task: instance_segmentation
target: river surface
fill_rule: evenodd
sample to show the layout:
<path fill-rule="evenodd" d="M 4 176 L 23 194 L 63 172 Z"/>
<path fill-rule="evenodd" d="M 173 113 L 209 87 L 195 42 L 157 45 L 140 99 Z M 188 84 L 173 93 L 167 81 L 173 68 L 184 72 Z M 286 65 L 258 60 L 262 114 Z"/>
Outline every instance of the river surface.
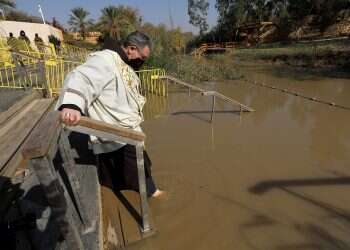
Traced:
<path fill-rule="evenodd" d="M 144 129 L 147 135 L 146 146 L 153 162 L 153 174 L 158 186 L 167 191 L 168 195 L 161 200 L 151 199 L 150 205 L 157 232 L 154 236 L 128 247 L 129 250 L 297 250 L 315 250 L 350 249 L 350 115 L 350 111 L 322 104 L 284 93 L 280 91 L 252 85 L 241 80 L 201 84 L 203 88 L 215 90 L 254 108 L 257 112 L 239 113 L 239 107 L 217 100 L 214 120 L 210 124 L 212 99 L 193 93 L 189 96 L 187 89 L 172 87 L 168 98 L 149 96 L 145 114 Z M 292 90 L 341 105 L 350 107 L 350 78 L 344 74 L 326 73 L 313 73 L 274 66 L 251 65 L 239 68 L 246 78 Z"/>

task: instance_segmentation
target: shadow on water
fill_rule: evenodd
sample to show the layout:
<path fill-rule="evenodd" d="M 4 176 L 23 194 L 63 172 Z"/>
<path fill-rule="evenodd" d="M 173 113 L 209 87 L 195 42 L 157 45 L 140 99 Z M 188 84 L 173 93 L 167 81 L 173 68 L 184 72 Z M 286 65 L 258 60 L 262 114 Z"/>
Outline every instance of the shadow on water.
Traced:
<path fill-rule="evenodd" d="M 350 184 L 350 177 L 336 177 L 334 178 L 318 178 L 282 180 L 273 180 L 260 182 L 248 189 L 252 193 L 256 195 L 263 195 L 269 191 L 276 189 L 281 190 L 292 197 L 315 207 L 326 213 L 326 216 L 320 221 L 324 221 L 328 219 L 334 220 L 334 219 L 342 223 L 343 227 L 342 228 L 343 233 L 347 234 L 350 229 L 350 212 L 323 201 L 321 201 L 309 195 L 304 194 L 300 191 L 291 190 L 292 188 L 330 186 L 342 186 Z M 294 250 L 322 249 L 327 250 L 346 250 L 350 249 L 350 241 L 345 240 L 340 237 L 334 236 L 338 234 L 330 228 L 326 228 L 321 226 L 323 224 L 306 222 L 308 223 L 295 223 L 294 226 L 295 230 L 301 234 L 310 243 L 297 243 L 282 245 L 276 248 L 276 250 L 283 250 L 287 249 Z"/>
<path fill-rule="evenodd" d="M 249 192 L 260 195 L 271 190 L 272 189 L 277 188 L 300 187 L 320 186 L 331 185 L 350 185 L 350 177 L 338 177 L 336 178 L 322 178 L 314 179 L 316 178 L 302 179 L 281 180 L 277 180 L 263 181 L 258 183 L 252 187 L 249 188 Z"/>
<path fill-rule="evenodd" d="M 204 110 L 203 111 L 195 110 L 191 110 L 187 111 L 177 111 L 170 114 L 176 116 L 182 115 L 186 115 L 199 120 L 209 123 L 211 123 L 211 118 L 212 111 L 208 111 Z M 235 110 L 229 111 L 231 110 L 223 110 L 219 111 L 215 111 L 213 115 L 228 114 L 233 114 L 239 116 L 244 112 L 246 112 L 247 111 L 242 111 L 242 112 Z M 208 116 L 208 120 L 207 118 Z"/>

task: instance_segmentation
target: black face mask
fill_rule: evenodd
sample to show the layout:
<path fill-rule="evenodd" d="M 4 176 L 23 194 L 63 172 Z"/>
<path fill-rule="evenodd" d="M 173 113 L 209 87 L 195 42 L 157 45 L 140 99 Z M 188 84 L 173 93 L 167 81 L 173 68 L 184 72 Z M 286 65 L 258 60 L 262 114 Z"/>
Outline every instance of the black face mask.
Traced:
<path fill-rule="evenodd" d="M 144 63 L 145 61 L 139 58 L 135 58 L 137 59 L 129 59 L 126 63 L 136 71 L 140 70 L 140 69 Z"/>
<path fill-rule="evenodd" d="M 122 49 L 120 45 L 119 45 L 114 48 L 113 48 L 120 56 L 122 60 L 136 71 L 137 71 L 141 68 L 145 61 L 139 58 L 135 59 L 131 59 L 129 60 L 126 54 L 123 49 Z"/>

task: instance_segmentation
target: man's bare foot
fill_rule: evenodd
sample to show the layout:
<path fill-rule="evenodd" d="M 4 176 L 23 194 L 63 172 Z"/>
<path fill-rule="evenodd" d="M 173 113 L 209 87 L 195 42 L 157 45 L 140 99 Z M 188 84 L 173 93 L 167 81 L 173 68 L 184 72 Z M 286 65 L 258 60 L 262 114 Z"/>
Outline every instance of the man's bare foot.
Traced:
<path fill-rule="evenodd" d="M 167 192 L 157 189 L 152 195 L 153 198 L 158 198 L 164 196 L 166 193 Z"/>

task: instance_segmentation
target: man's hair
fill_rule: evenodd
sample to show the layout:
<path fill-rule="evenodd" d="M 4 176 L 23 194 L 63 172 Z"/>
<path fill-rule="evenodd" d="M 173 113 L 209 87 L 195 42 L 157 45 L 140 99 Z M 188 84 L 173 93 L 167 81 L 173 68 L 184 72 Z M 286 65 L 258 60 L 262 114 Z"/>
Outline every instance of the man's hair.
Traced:
<path fill-rule="evenodd" d="M 130 46 L 135 46 L 139 48 L 140 49 L 142 49 L 147 46 L 151 49 L 152 49 L 152 42 L 150 38 L 145 34 L 141 32 L 137 31 L 136 31 L 129 34 L 124 41 L 123 44 L 125 47 Z"/>

